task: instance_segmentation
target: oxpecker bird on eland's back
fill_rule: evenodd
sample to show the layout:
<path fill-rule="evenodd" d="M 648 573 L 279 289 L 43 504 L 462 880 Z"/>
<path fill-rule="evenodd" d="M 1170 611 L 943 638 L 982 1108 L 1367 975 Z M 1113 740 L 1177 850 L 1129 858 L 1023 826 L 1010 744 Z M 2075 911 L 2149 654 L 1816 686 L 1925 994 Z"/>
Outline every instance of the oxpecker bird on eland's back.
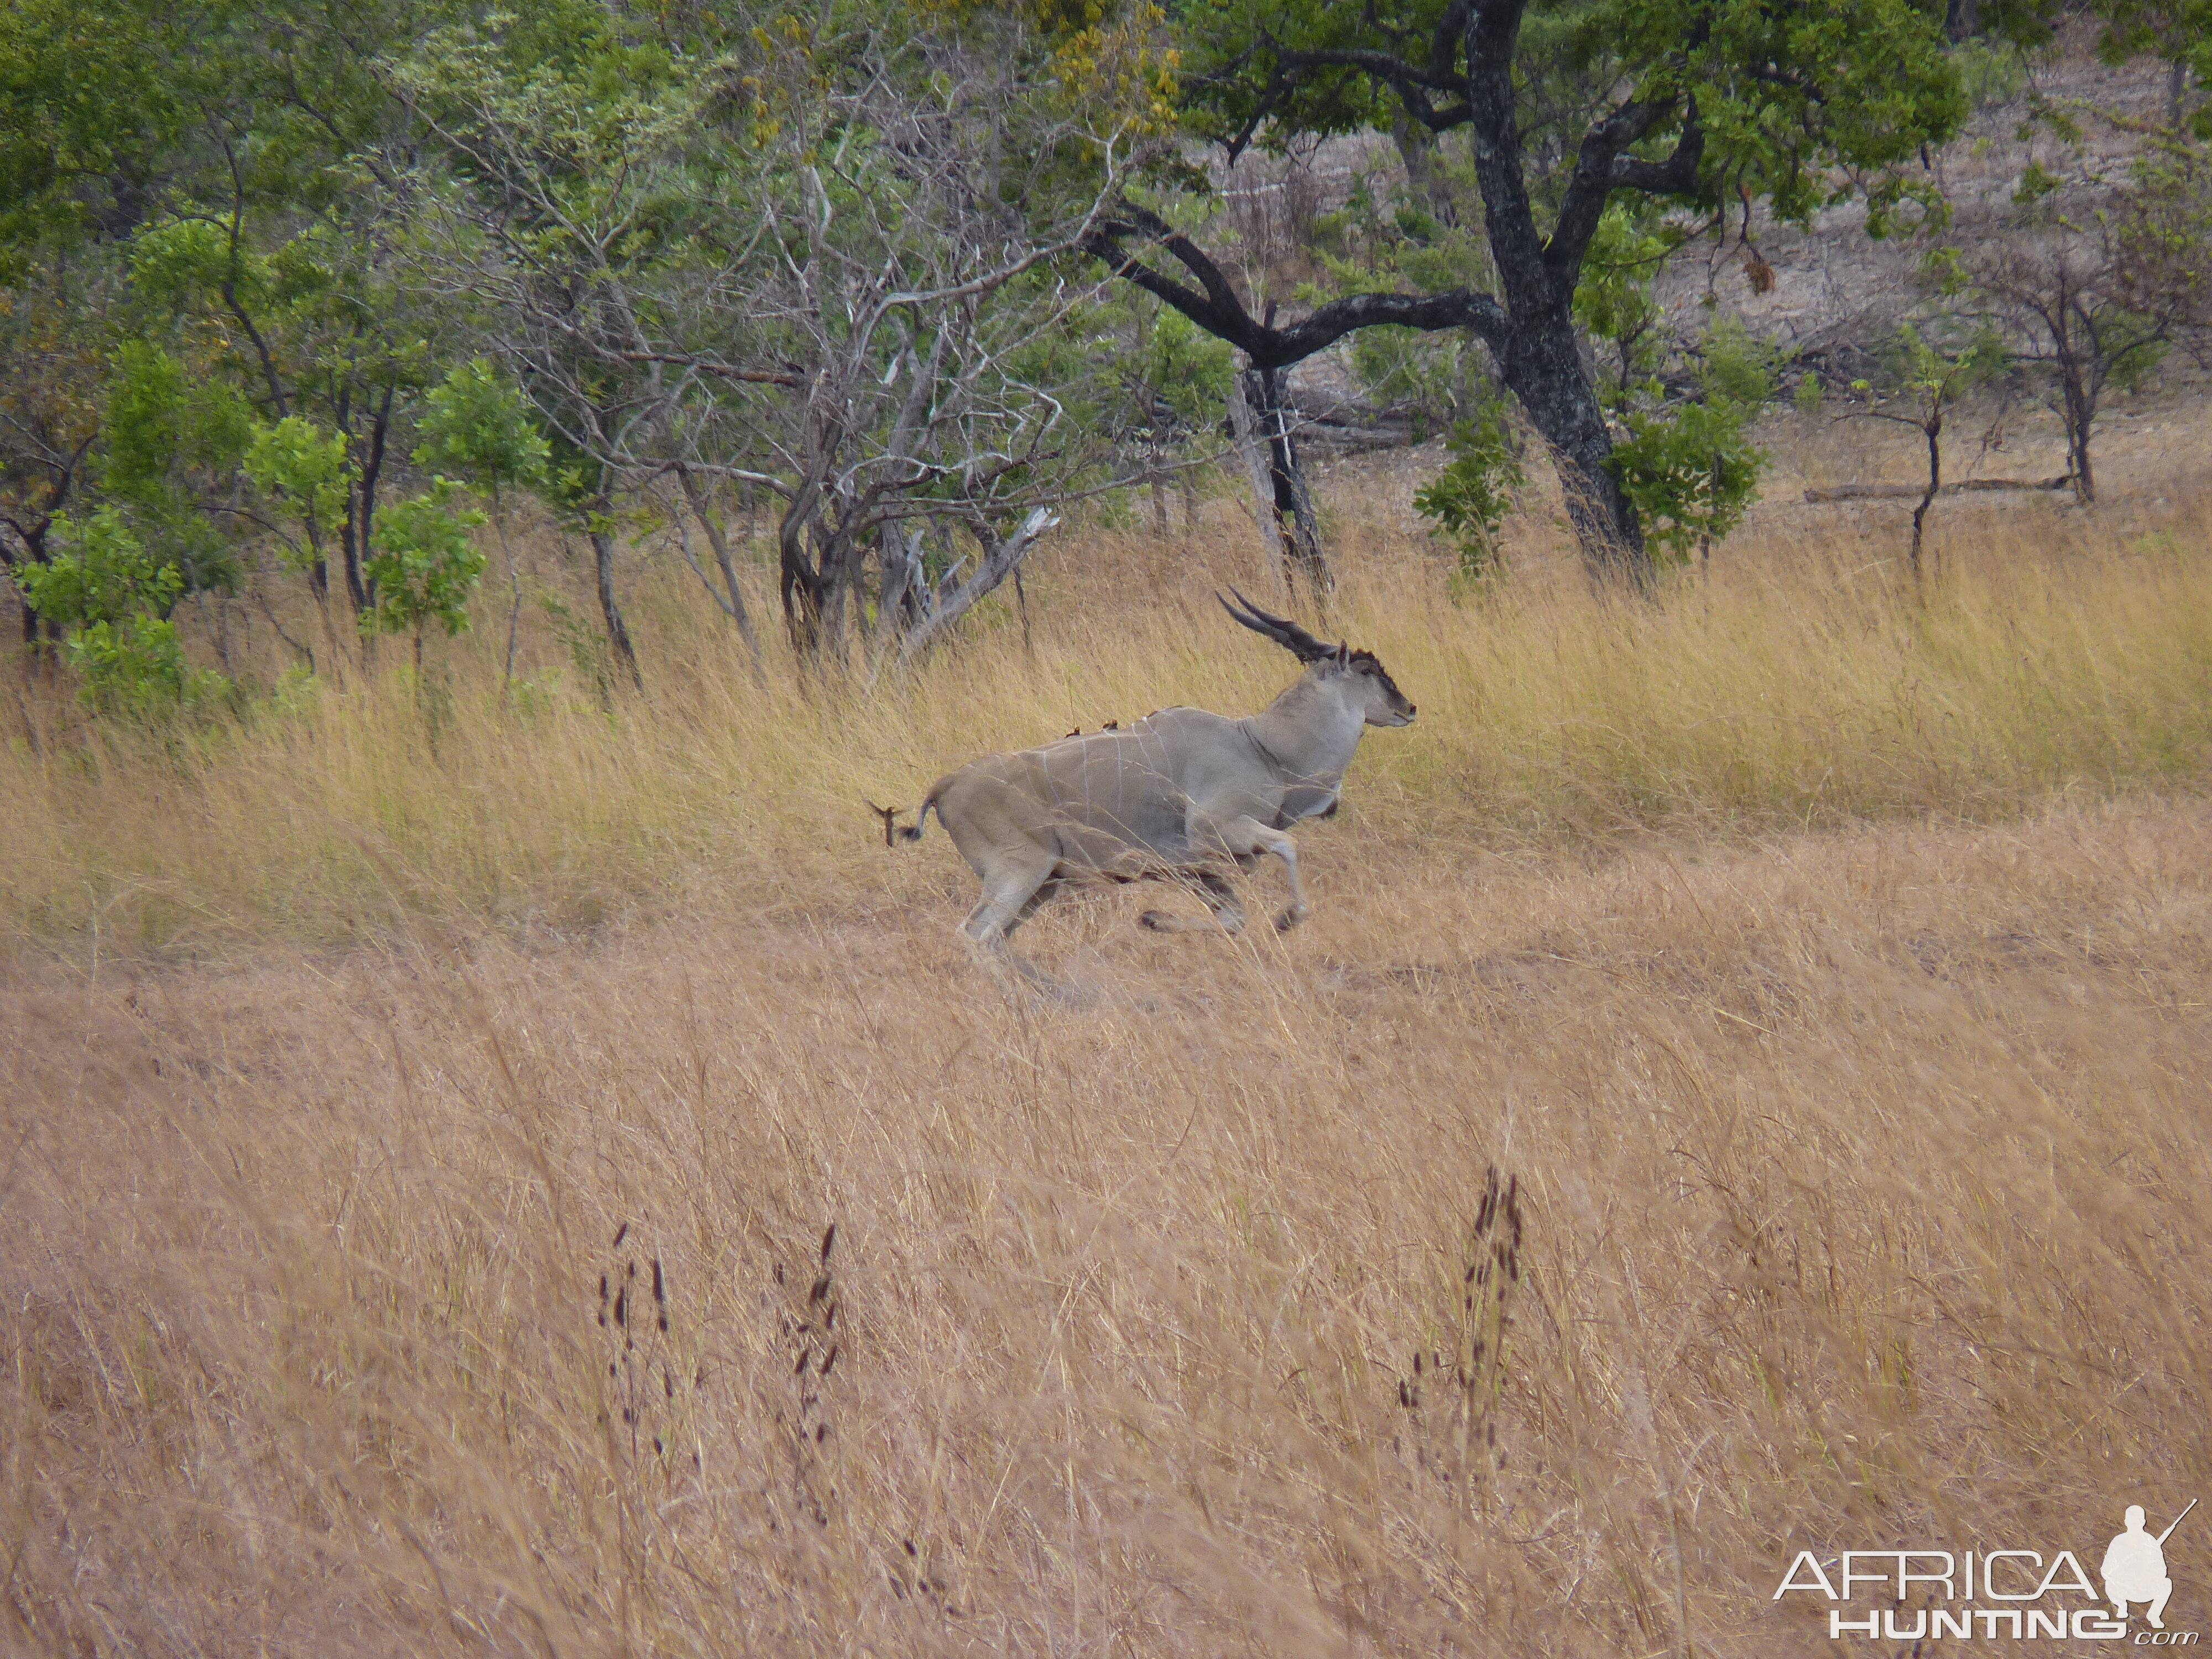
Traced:
<path fill-rule="evenodd" d="M 1211 924 L 1146 911 L 1142 924 L 1167 932 L 1216 925 L 1235 933 L 1245 918 L 1226 874 L 1271 853 L 1284 862 L 1291 899 L 1275 925 L 1287 930 L 1309 915 L 1295 843 L 1285 831 L 1301 819 L 1334 813 L 1343 778 L 1366 726 L 1406 726 L 1417 713 L 1373 653 L 1322 641 L 1297 624 L 1260 610 L 1239 594 L 1220 603 L 1236 622 L 1291 651 L 1306 668 L 1263 712 L 1238 720 L 1188 708 L 1167 708 L 1126 727 L 1065 738 L 1035 749 L 981 757 L 941 779 L 926 795 L 913 826 L 895 831 L 899 840 L 917 841 L 933 810 L 982 884 L 982 896 L 961 929 L 970 941 L 1042 979 L 1006 949 L 1009 936 L 1066 881 L 1159 878 L 1188 885 L 1212 909 Z"/>

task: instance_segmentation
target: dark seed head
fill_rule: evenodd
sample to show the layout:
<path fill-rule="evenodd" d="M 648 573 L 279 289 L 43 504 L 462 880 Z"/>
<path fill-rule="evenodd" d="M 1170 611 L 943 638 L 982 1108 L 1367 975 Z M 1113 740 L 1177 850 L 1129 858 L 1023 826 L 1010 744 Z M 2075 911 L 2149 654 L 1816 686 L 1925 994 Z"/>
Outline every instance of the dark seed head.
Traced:
<path fill-rule="evenodd" d="M 832 1251 L 837 1231 L 836 1223 L 832 1223 L 825 1231 L 820 1249 L 821 1260 L 826 1264 Z"/>
<path fill-rule="evenodd" d="M 626 1237 L 629 1229 L 629 1224 L 626 1221 L 622 1224 L 614 1237 L 611 1248 L 619 1248 Z"/>

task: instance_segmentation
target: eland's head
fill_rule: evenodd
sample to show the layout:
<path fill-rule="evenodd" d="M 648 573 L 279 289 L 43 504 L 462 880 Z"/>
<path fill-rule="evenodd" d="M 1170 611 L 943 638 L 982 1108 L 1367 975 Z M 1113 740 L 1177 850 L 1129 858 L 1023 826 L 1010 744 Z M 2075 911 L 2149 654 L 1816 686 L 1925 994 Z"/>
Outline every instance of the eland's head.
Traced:
<path fill-rule="evenodd" d="M 1337 683 L 1361 710 L 1366 726 L 1398 728 L 1413 722 L 1418 708 L 1401 690 L 1375 653 L 1365 649 L 1353 650 L 1342 642 L 1331 646 L 1291 622 L 1261 610 L 1232 587 L 1237 604 L 1216 595 L 1228 614 L 1242 625 L 1279 644 L 1307 665 L 1306 681 Z"/>

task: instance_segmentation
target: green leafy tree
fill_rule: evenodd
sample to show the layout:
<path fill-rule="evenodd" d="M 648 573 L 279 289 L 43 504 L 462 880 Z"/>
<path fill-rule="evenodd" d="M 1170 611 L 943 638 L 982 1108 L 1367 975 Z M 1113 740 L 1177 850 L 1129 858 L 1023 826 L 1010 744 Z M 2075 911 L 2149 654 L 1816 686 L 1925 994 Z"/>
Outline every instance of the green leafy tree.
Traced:
<path fill-rule="evenodd" d="M 98 487 L 109 500 L 126 505 L 136 529 L 180 570 L 187 591 L 234 586 L 239 574 L 235 544 L 244 524 L 228 507 L 227 495 L 253 434 L 247 403 L 226 383 L 196 374 L 187 363 L 153 343 L 131 341 L 116 352 L 109 386 Z"/>
<path fill-rule="evenodd" d="M 441 477 L 428 494 L 393 502 L 380 517 L 376 542 L 365 566 L 374 586 L 375 603 L 360 619 L 363 633 L 413 634 L 416 670 L 422 669 L 425 634 L 434 623 L 453 638 L 469 628 L 469 605 L 487 562 L 467 532 L 485 521 L 483 512 L 455 508 L 452 501 L 459 486 Z"/>
<path fill-rule="evenodd" d="M 1377 213 L 1370 198 L 1360 204 L 1365 218 L 1359 256 L 1343 258 L 1321 253 L 1328 283 L 1307 289 L 1300 296 L 1310 304 L 1326 304 L 1331 295 L 1388 295 L 1408 286 L 1437 292 L 1488 280 L 1490 267 L 1486 247 L 1476 234 L 1437 218 L 1431 211 L 1449 169 L 1431 156 L 1426 186 L 1415 186 L 1416 201 L 1397 200 L 1387 215 Z M 1415 442 L 1424 441 L 1430 432 L 1476 418 L 1488 400 L 1491 378 L 1480 361 L 1480 346 L 1471 334 L 1459 330 L 1435 331 L 1387 324 L 1360 328 L 1350 336 L 1350 362 L 1365 392 L 1384 406 L 1412 415 Z"/>
<path fill-rule="evenodd" d="M 489 359 L 479 358 L 455 366 L 428 395 L 428 409 L 418 427 L 422 441 L 414 455 L 417 463 L 457 476 L 489 496 L 492 517 L 513 592 L 505 655 L 505 684 L 512 685 L 524 591 L 507 530 L 509 491 L 541 483 L 546 479 L 551 455 L 550 444 L 533 420 L 530 406 L 517 387 L 501 379 Z"/>
<path fill-rule="evenodd" d="M 94 483 L 94 452 L 104 409 L 109 363 L 97 319 L 108 293 L 110 272 L 80 261 L 64 276 L 51 255 L 40 268 L 22 270 L 19 284 L 0 289 L 0 569 L 46 562 L 56 520 Z M 26 605 L 21 610 L 24 643 L 36 645 L 40 626 L 36 610 Z"/>
<path fill-rule="evenodd" d="M 305 568 L 320 556 L 325 538 L 343 513 L 353 486 L 350 447 L 343 434 L 325 431 L 305 416 L 289 416 L 273 424 L 258 427 L 243 460 L 244 470 L 258 489 L 286 506 L 301 534 L 299 541 L 286 540 L 287 555 L 292 562 Z"/>
<path fill-rule="evenodd" d="M 429 139 L 418 189 L 435 207 L 438 270 L 498 322 L 501 361 L 528 389 L 564 470 L 573 454 L 595 523 L 613 520 L 616 495 L 673 476 L 722 569 L 701 582 L 750 638 L 742 591 L 708 483 L 771 498 L 784 621 L 804 662 L 846 661 L 854 633 L 892 628 L 924 639 L 1012 574 L 1053 500 L 1111 484 L 1119 436 L 1079 417 L 1117 378 L 1118 355 L 1074 329 L 1094 300 L 1063 268 L 1126 123 L 1152 118 L 1073 94 L 1116 49 L 1103 37 L 1067 58 L 1052 31 L 983 9 L 852 8 L 813 31 L 767 11 L 701 21 L 702 51 L 675 54 L 603 7 L 545 8 L 569 30 L 564 52 L 543 54 L 520 33 L 434 33 L 393 74 Z M 948 593 L 918 586 L 913 529 L 930 519 L 973 543 L 972 574 Z M 604 605 L 611 592 L 611 544 L 598 536 Z"/>
<path fill-rule="evenodd" d="M 1616 447 L 1611 459 L 1626 491 L 1647 525 L 1649 540 L 1676 561 L 1686 560 L 1693 546 L 1704 554 L 1737 524 L 1753 499 L 1767 457 L 1746 437 L 1747 411 L 1725 403 L 1696 402 L 1671 411 L 1635 414 L 1627 418 L 1631 438 Z"/>
<path fill-rule="evenodd" d="M 1662 367 L 1669 344 L 1662 330 L 1663 309 L 1654 292 L 1656 279 L 1666 261 L 1685 240 L 1683 228 L 1647 209 L 1640 213 L 1619 202 L 1608 205 L 1592 239 L 1573 303 L 1574 319 L 1601 348 L 1601 398 L 1619 403 Z"/>
<path fill-rule="evenodd" d="M 1152 216 L 1132 212 L 1102 228 L 1094 246 L 1115 267 L 1268 368 L 1286 367 L 1354 329 L 1380 323 L 1473 329 L 1489 345 L 1502 378 L 1557 456 L 1571 514 L 1594 573 L 1641 584 L 1651 569 L 1638 514 L 1609 459 L 1613 447 L 1596 389 L 1582 365 L 1573 305 L 1592 244 L 1617 196 L 1713 216 L 1724 202 L 1763 198 L 1778 217 L 1800 223 L 1845 195 L 1864 197 L 1869 231 L 1883 235 L 1936 206 L 1918 154 L 1957 130 L 1966 108 L 1944 47 L 1942 21 L 1905 0 L 1850 0 L 1816 9 L 1777 9 L 1761 0 L 1429 0 L 1391 12 L 1314 0 L 1208 0 L 1178 14 L 1186 46 L 1184 106 L 1194 128 L 1237 152 L 1254 143 L 1279 148 L 1302 137 L 1410 122 L 1435 134 L 1468 131 L 1498 290 L 1344 297 L 1280 328 L 1251 316 L 1213 261 Z M 1139 239 L 1182 268 L 1179 276 L 1148 261 Z"/>
<path fill-rule="evenodd" d="M 163 717 L 221 693 L 228 684 L 222 675 L 190 666 L 169 613 L 187 586 L 184 569 L 148 550 L 114 507 L 106 507 L 80 525 L 64 514 L 54 523 L 56 550 L 46 562 L 20 568 L 16 575 L 28 605 L 62 635 L 66 661 L 82 677 L 83 698 L 105 712 L 147 718 Z"/>

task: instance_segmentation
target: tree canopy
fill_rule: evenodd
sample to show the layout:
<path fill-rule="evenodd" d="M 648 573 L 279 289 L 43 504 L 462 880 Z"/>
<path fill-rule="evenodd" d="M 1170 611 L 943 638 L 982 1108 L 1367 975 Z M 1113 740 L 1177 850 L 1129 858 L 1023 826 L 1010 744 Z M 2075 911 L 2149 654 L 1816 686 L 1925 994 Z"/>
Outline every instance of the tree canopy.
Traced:
<path fill-rule="evenodd" d="M 1903 0 L 1779 7 L 1753 0 L 1448 0 L 1391 8 L 1336 6 L 1321 0 L 1200 0 L 1182 11 L 1184 107 L 1191 129 L 1237 154 L 1368 127 L 1468 135 L 1492 282 L 1432 294 L 1360 292 L 1276 328 L 1252 318 L 1191 241 L 1133 212 L 1099 238 L 1098 250 L 1121 270 L 1268 366 L 1294 361 L 1358 326 L 1472 328 L 1558 458 L 1571 514 L 1594 572 L 1644 581 L 1650 566 L 1632 489 L 1625 488 L 1595 389 L 1579 360 L 1574 306 L 1589 251 L 1613 203 L 1629 198 L 1722 227 L 1759 202 L 1789 221 L 1856 198 L 1876 236 L 1941 211 L 1925 148 L 1954 133 L 1966 112 L 1939 19 Z M 1171 273 L 1124 251 L 1140 234 L 1182 266 Z"/>

